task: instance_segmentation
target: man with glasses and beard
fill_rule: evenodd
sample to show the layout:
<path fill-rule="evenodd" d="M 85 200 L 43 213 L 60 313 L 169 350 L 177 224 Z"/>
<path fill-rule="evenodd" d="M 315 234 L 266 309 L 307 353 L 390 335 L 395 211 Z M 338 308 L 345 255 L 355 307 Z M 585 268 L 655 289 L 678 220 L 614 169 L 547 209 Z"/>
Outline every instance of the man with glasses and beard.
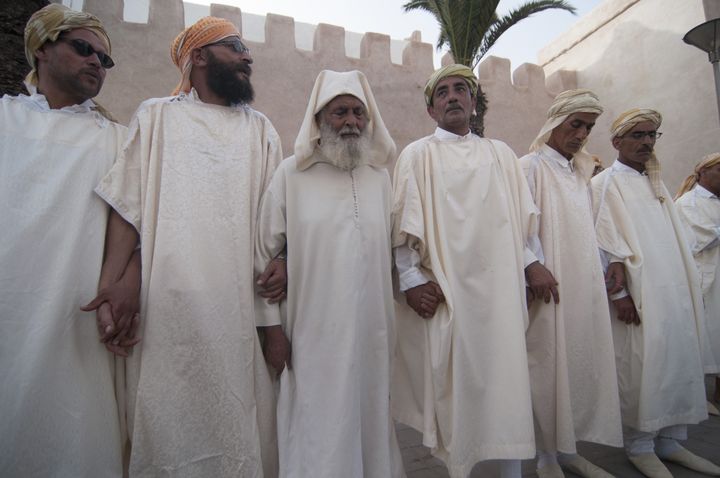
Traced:
<path fill-rule="evenodd" d="M 684 449 L 677 441 L 687 439 L 687 424 L 695 424 L 707 418 L 703 369 L 711 373 L 716 366 L 708 345 L 699 278 L 682 225 L 670 195 L 660 177 L 660 165 L 654 151 L 662 119 L 659 112 L 649 109 L 632 109 L 621 114 L 611 125 L 612 144 L 618 152 L 618 158 L 611 166 L 592 179 L 593 207 L 598 244 L 608 262 L 624 291 L 611 297 L 611 320 L 617 370 L 625 451 L 632 464 L 650 478 L 673 478 L 661 459 L 713 476 L 720 476 L 720 467 Z"/>
<path fill-rule="evenodd" d="M 263 194 L 282 155 L 279 137 L 267 118 L 247 105 L 254 99 L 250 81 L 252 59 L 235 26 L 225 19 L 205 17 L 179 34 L 172 45 L 171 56 L 183 75 L 173 97 L 145 101 L 131 119 L 128 140 L 115 166 L 95 191 L 113 207 L 107 257 L 102 273 L 113 277 L 139 242 L 142 260 L 141 317 L 143 341 L 137 353 L 130 357 L 127 376 L 129 393 L 128 411 L 131 440 L 129 476 L 159 476 L 170 472 L 179 476 L 234 477 L 274 477 L 277 473 L 273 392 L 255 327 L 253 261 L 257 214 Z"/>
<path fill-rule="evenodd" d="M 393 160 L 396 148 L 382 120 L 366 77 L 359 71 L 342 72 L 322 71 L 317 77 L 292 156 L 280 164 L 264 197 L 259 219 L 256 267 L 258 271 L 287 245 L 288 291 L 286 315 L 281 319 L 279 307 L 259 303 L 258 325 L 264 326 L 268 343 L 268 361 L 281 376 L 278 403 L 278 445 L 281 477 L 318 477 L 395 478 L 405 476 L 389 410 L 390 366 L 394 341 L 394 316 L 391 271 L 390 223 L 391 187 L 386 166 Z"/>
<path fill-rule="evenodd" d="M 0 226 L 3 235 L 0 241 L 0 394 L 0 475 L 29 477 L 64 476 L 122 477 L 122 434 L 115 382 L 115 371 L 122 372 L 123 359 L 112 355 L 125 356 L 135 342 L 131 333 L 117 336 L 121 320 L 130 325 L 136 312 L 139 281 L 139 255 L 128 256 L 111 282 L 100 282 L 107 296 L 99 307 L 97 324 L 79 309 L 97 293 L 109 208 L 92 190 L 111 167 L 126 136 L 126 128 L 113 121 L 107 112 L 92 100 L 101 90 L 107 70 L 113 67 L 110 40 L 102 23 L 95 16 L 53 3 L 33 14 L 25 29 L 25 54 L 32 69 L 25 80 L 29 95 L 5 96 L 0 101 Z"/>

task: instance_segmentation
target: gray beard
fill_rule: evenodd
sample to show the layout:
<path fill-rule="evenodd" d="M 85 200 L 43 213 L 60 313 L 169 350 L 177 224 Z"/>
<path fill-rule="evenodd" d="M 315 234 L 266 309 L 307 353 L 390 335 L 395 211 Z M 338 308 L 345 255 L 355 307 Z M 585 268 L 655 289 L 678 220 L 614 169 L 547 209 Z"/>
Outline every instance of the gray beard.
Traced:
<path fill-rule="evenodd" d="M 339 133 L 334 131 L 330 125 L 321 121 L 320 128 L 320 140 L 316 150 L 323 159 L 323 161 L 331 164 L 345 171 L 350 171 L 354 169 L 358 166 L 366 163 L 365 157 L 370 148 L 370 140 L 367 132 L 367 128 L 362 131 L 348 127 L 344 127 Z M 341 133 L 355 131 L 360 133 L 360 136 L 356 138 L 342 138 Z"/>

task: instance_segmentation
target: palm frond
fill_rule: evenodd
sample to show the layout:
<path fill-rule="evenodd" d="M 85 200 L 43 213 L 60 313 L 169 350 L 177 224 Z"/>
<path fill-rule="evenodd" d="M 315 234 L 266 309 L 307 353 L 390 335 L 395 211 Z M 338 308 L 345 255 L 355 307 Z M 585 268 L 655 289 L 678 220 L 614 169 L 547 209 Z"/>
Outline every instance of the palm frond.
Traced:
<path fill-rule="evenodd" d="M 502 17 L 497 19 L 488 29 L 478 50 L 475 57 L 473 66 L 477 64 L 500 37 L 504 33 L 510 28 L 518 23 L 534 14 L 545 10 L 554 9 L 560 9 L 575 14 L 576 9 L 566 1 L 560 0 L 540 0 L 528 2 L 511 11 Z"/>

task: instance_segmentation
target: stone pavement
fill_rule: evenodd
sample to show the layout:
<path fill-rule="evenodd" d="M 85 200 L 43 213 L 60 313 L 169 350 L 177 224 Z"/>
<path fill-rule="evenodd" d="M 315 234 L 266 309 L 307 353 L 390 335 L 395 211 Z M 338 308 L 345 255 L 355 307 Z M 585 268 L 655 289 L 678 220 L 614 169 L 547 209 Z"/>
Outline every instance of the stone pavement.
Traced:
<path fill-rule="evenodd" d="M 399 423 L 396 427 L 397 435 L 405 467 L 407 478 L 449 478 L 448 472 L 442 461 L 431 456 L 429 450 L 421 445 L 421 434 L 415 430 Z M 592 462 L 619 478 L 645 478 L 628 461 L 622 449 L 584 443 L 579 443 L 579 453 Z M 720 417 L 712 417 L 700 424 L 689 427 L 688 440 L 683 445 L 695 453 L 720 465 Z M 665 463 L 675 478 L 701 478 L 706 476 L 667 462 Z M 492 465 L 484 464 L 475 467 L 470 478 L 490 478 L 498 476 Z M 534 459 L 523 462 L 523 478 L 536 478 Z M 577 478 L 574 474 L 566 473 L 566 478 Z"/>

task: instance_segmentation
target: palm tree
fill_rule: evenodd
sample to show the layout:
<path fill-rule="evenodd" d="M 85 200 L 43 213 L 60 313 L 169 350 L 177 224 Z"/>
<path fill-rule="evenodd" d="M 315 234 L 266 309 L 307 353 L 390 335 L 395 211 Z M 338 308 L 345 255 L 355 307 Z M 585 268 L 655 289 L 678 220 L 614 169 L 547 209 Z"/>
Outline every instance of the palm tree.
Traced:
<path fill-rule="evenodd" d="M 404 11 L 423 10 L 432 14 L 436 19 L 440 27 L 440 33 L 437 43 L 437 49 L 447 46 L 455 61 L 474 69 L 483 57 L 504 32 L 522 20 L 536 13 L 550 9 L 562 9 L 574 14 L 576 9 L 564 0 L 542 0 L 526 2 L 503 16 L 498 16 L 496 9 L 500 0 L 410 0 L 402 6 Z M 482 136 L 484 128 L 484 116 L 487 109 L 487 100 L 481 88 L 478 89 L 476 115 L 471 125 L 473 132 Z"/>

